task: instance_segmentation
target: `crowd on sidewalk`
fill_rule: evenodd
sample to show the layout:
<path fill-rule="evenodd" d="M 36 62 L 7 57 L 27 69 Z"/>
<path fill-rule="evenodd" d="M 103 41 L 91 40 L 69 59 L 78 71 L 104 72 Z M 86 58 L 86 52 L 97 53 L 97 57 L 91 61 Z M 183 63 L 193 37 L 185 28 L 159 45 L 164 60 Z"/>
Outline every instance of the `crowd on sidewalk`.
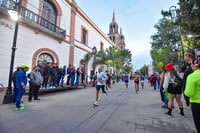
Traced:
<path fill-rule="evenodd" d="M 193 50 L 188 50 L 185 54 L 184 56 L 185 64 L 181 69 L 182 70 L 175 70 L 174 66 L 171 65 L 173 64 L 167 64 L 163 70 L 157 74 L 155 73 L 148 78 L 149 80 L 150 85 L 156 90 L 157 88 L 160 90 L 161 100 L 164 103 L 163 108 L 167 108 L 168 110 L 165 114 L 170 117 L 172 116 L 172 111 L 174 107 L 174 99 L 175 99 L 177 103 L 180 110 L 180 115 L 185 116 L 184 111 L 183 104 L 180 97 L 184 96 L 186 106 L 191 107 L 192 112 L 195 125 L 198 133 L 200 133 L 200 50 L 197 51 Z"/>

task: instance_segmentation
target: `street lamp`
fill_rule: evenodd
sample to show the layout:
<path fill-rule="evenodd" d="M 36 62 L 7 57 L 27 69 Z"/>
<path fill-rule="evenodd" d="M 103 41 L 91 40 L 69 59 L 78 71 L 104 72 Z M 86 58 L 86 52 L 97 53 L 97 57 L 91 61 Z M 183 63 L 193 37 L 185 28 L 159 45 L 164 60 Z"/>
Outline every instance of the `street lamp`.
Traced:
<path fill-rule="evenodd" d="M 95 45 L 92 49 L 92 53 L 94 56 L 93 69 L 93 86 L 95 86 L 95 63 L 97 51 L 97 47 L 96 49 Z"/>
<path fill-rule="evenodd" d="M 169 11 L 169 12 L 162 11 L 161 13 L 166 17 L 169 19 L 172 19 L 173 22 L 177 21 L 176 20 L 177 15 L 179 15 L 179 10 L 175 7 L 177 6 L 170 6 Z M 182 57 L 182 61 L 184 65 L 184 48 L 183 44 L 184 44 L 183 38 L 180 25 L 178 25 L 178 28 L 181 39 L 181 43 Z"/>
<path fill-rule="evenodd" d="M 11 56 L 10 65 L 9 76 L 8 85 L 6 93 L 4 97 L 3 104 L 13 103 L 12 102 L 13 99 L 11 98 L 13 97 L 12 92 L 12 77 L 14 62 L 15 56 L 15 52 L 17 48 L 16 47 L 17 38 L 18 32 L 19 22 L 18 20 L 20 12 L 21 4 L 21 0 L 18 1 L 17 3 L 17 0 L 15 6 L 8 10 L 9 15 L 11 15 L 11 20 L 12 18 L 15 22 L 16 20 L 14 35 L 12 49 Z"/>

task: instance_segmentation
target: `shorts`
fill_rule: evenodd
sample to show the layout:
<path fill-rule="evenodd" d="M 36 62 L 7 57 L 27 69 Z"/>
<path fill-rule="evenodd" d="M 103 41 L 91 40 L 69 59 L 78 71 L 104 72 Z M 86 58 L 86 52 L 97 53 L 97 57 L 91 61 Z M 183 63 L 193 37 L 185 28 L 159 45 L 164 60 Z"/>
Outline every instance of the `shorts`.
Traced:
<path fill-rule="evenodd" d="M 129 81 L 127 80 L 123 81 L 126 83 L 129 83 Z"/>
<path fill-rule="evenodd" d="M 96 91 L 99 92 L 101 88 L 104 93 L 105 89 L 104 87 L 106 86 L 103 85 L 99 86 L 98 84 L 96 87 Z"/>
<path fill-rule="evenodd" d="M 106 85 L 110 85 L 110 81 L 106 81 Z"/>
<path fill-rule="evenodd" d="M 168 91 L 168 93 L 175 94 L 182 94 L 182 88 L 180 88 L 178 89 L 173 87 L 173 85 L 169 84 Z"/>
<path fill-rule="evenodd" d="M 139 81 L 134 81 L 135 84 L 139 84 Z"/>

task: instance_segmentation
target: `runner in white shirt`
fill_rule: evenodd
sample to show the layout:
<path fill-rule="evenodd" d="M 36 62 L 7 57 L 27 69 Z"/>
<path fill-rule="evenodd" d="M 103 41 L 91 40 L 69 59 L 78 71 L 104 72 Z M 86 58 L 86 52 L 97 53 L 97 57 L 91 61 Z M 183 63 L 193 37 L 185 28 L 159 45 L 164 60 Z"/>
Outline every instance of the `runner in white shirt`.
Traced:
<path fill-rule="evenodd" d="M 94 106 L 98 106 L 98 102 L 99 94 L 100 89 L 102 89 L 102 92 L 107 94 L 105 90 L 105 82 L 107 78 L 107 77 L 106 73 L 103 72 L 101 66 L 98 70 L 97 78 L 96 91 L 96 100 L 94 104 Z"/>

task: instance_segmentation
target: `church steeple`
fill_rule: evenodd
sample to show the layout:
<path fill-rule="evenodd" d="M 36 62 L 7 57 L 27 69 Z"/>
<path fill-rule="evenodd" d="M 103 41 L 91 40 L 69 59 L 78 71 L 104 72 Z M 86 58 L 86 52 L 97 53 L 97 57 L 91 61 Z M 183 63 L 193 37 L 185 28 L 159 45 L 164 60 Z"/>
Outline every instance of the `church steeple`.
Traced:
<path fill-rule="evenodd" d="M 114 10 L 113 12 L 112 21 L 109 26 L 109 32 L 108 36 L 111 41 L 115 44 L 115 47 L 122 50 L 123 48 L 124 50 L 126 45 L 125 42 L 125 38 L 122 32 L 122 28 L 120 28 L 120 34 L 118 31 L 118 25 L 116 21 L 115 14 Z"/>
<path fill-rule="evenodd" d="M 115 12 L 113 10 L 113 18 L 111 24 L 110 22 L 109 30 L 109 34 L 114 34 L 112 33 L 117 34 L 118 34 L 118 25 L 115 18 Z"/>
<path fill-rule="evenodd" d="M 112 21 L 113 23 L 116 22 L 115 17 L 115 12 L 113 10 L 113 17 Z"/>

